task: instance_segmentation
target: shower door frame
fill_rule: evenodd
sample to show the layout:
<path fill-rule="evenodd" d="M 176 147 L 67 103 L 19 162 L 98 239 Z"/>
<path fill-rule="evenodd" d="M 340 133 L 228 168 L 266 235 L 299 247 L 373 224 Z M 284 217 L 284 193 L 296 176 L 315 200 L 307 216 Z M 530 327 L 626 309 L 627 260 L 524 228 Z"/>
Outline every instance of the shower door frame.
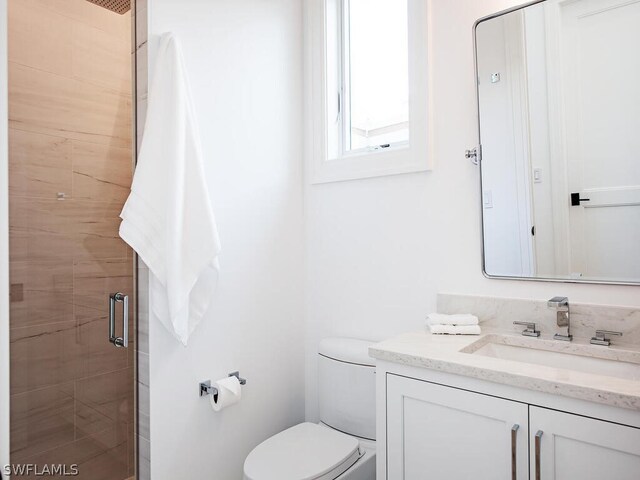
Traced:
<path fill-rule="evenodd" d="M 9 234 L 9 169 L 8 146 L 9 117 L 8 104 L 8 14 L 8 0 L 0 0 L 0 38 L 0 478 L 5 480 L 4 467 L 10 463 L 10 325 Z M 134 447 L 135 477 L 139 480 L 138 393 L 138 269 L 139 262 L 138 256 L 134 250 L 131 264 L 133 279 L 134 349 L 133 387 L 134 397 Z M 131 0 L 131 11 L 132 57 L 131 68 L 132 82 L 131 86 L 132 104 L 131 116 L 132 124 L 132 140 L 131 144 L 132 160 L 131 168 L 134 172 L 138 153 L 137 126 L 138 111 L 137 104 L 137 41 L 136 0 Z"/>
<path fill-rule="evenodd" d="M 8 219 L 8 202 L 9 198 L 8 185 L 8 55 L 7 51 L 8 35 L 8 20 L 6 15 L 0 15 L 0 239 L 4 239 L 0 243 L 0 468 L 9 463 L 10 441 L 10 405 L 9 372 L 10 368 L 9 343 L 9 259 L 8 240 L 9 236 Z M 0 0 L 0 12 L 7 12 L 7 0 Z"/>

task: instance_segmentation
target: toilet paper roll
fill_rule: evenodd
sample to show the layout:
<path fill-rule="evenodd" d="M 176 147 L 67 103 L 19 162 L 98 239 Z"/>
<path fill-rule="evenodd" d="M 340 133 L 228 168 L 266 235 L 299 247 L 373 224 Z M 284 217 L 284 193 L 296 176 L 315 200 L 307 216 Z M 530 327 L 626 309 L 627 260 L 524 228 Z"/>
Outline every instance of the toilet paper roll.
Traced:
<path fill-rule="evenodd" d="M 241 399 L 241 386 L 237 377 L 231 376 L 217 381 L 214 384 L 218 391 L 218 395 L 210 395 L 210 399 L 211 405 L 214 411 L 219 411 L 240 401 Z"/>

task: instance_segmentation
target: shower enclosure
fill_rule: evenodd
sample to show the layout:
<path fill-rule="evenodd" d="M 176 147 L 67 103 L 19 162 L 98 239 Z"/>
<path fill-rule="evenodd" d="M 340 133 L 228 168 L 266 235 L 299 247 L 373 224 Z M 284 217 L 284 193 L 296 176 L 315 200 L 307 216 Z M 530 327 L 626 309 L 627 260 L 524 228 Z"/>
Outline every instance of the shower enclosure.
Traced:
<path fill-rule="evenodd" d="M 129 0 L 6 0 L 8 40 L 8 141 L 9 251 L 10 465 L 12 478 L 36 478 L 39 473 L 55 471 L 54 479 L 76 472 L 78 478 L 93 480 L 121 480 L 135 477 L 135 276 L 135 255 L 118 236 L 119 214 L 130 189 L 134 155 L 132 23 Z"/>

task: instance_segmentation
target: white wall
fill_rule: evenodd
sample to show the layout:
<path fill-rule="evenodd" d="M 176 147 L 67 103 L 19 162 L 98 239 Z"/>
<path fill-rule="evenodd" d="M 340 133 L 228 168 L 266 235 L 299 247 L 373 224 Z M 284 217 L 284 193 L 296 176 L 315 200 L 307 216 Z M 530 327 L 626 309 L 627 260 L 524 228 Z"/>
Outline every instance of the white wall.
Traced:
<path fill-rule="evenodd" d="M 212 479 L 229 480 L 241 478 L 244 458 L 255 445 L 275 433 L 304 419 L 304 329 L 302 299 L 302 163 L 301 156 L 302 20 L 301 3 L 297 0 L 245 0 L 241 2 L 217 0 L 150 0 L 150 36 L 171 30 L 181 39 L 204 143 L 206 167 L 222 244 L 220 281 L 209 313 L 194 334 L 187 349 L 180 346 L 152 317 L 150 326 L 151 475 L 153 479 Z M 212 411 L 206 398 L 198 398 L 198 381 L 223 377 L 238 368 L 247 381 L 241 403 L 217 414 Z"/>
<path fill-rule="evenodd" d="M 10 432 L 9 427 L 9 371 L 10 367 L 9 356 L 9 277 L 8 230 L 8 136 L 7 75 L 7 5 L 6 0 L 0 0 L 0 387 L 0 467 L 8 463 L 10 450 L 9 439 Z"/>
<path fill-rule="evenodd" d="M 567 295 L 571 301 L 640 306 L 640 287 L 607 286 L 525 282 L 485 279 L 481 272 L 480 225 L 478 168 L 463 158 L 464 150 L 478 144 L 475 106 L 472 25 L 477 18 L 522 2 L 518 0 L 432 0 L 432 69 L 435 125 L 433 142 L 435 171 L 321 185 L 305 185 L 307 288 L 306 316 L 307 326 L 307 419 L 317 419 L 316 384 L 316 352 L 318 340 L 324 336 L 343 335 L 375 339 L 421 328 L 426 314 L 435 309 L 436 292 L 450 292 L 545 299 L 555 295 Z"/>

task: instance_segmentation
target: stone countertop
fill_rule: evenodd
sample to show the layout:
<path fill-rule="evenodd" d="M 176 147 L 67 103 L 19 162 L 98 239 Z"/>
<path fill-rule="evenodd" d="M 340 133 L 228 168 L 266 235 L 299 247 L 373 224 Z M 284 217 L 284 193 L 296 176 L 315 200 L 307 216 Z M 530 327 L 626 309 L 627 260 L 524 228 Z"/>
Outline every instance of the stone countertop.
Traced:
<path fill-rule="evenodd" d="M 506 385 L 640 411 L 640 348 L 626 345 L 622 347 L 613 346 L 607 347 L 593 346 L 583 339 L 575 339 L 571 343 L 558 342 L 544 336 L 538 339 L 497 330 L 484 332 L 481 336 L 448 335 L 433 335 L 425 331 L 404 334 L 373 345 L 369 349 L 370 356 L 377 359 L 409 366 L 425 368 L 458 375 L 476 378 Z M 466 353 L 462 350 L 472 351 L 491 341 L 517 346 L 534 346 L 538 349 L 573 353 L 616 361 L 626 361 L 637 365 L 639 375 L 628 378 L 594 374 L 569 369 L 503 359 L 482 355 Z"/>

